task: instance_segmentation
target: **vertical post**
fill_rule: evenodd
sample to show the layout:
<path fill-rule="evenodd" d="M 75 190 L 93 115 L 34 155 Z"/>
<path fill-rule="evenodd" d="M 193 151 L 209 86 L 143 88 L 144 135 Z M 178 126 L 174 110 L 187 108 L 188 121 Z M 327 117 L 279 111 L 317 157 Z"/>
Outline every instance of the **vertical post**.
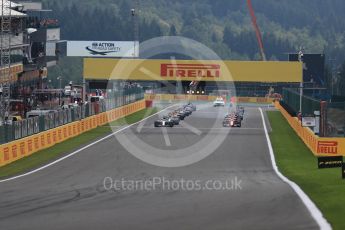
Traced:
<path fill-rule="evenodd" d="M 86 100 L 86 82 L 84 77 L 83 76 L 82 89 L 82 103 L 85 104 Z"/>
<path fill-rule="evenodd" d="M 302 113 L 303 105 L 302 107 L 303 101 L 303 82 L 301 82 L 300 85 L 300 104 L 299 111 L 302 115 Z"/>
<path fill-rule="evenodd" d="M 299 112 L 302 116 L 303 112 L 302 109 L 303 111 L 303 76 L 302 76 L 302 80 L 300 84 L 300 103 Z M 301 47 L 300 50 L 298 53 L 298 59 L 300 63 L 301 61 L 302 65 L 302 73 L 303 75 L 303 52 Z"/>
<path fill-rule="evenodd" d="M 320 114 L 321 118 L 320 127 L 320 137 L 326 137 L 327 135 L 327 103 L 326 101 L 322 101 L 320 104 Z"/>
<path fill-rule="evenodd" d="M 133 30 L 134 46 L 134 50 L 133 57 L 136 57 L 136 54 L 139 54 L 139 50 L 138 52 L 139 47 L 137 47 L 137 42 L 139 42 L 139 23 L 138 19 L 139 11 L 139 0 L 135 0 L 135 8 L 133 8 L 132 7 L 131 12 L 133 23 Z"/>

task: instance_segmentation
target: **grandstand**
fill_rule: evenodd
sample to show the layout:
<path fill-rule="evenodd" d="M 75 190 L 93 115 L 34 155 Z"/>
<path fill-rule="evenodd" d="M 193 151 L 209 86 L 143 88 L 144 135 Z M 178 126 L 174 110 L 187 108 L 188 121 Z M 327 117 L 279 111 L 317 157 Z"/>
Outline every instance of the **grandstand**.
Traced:
<path fill-rule="evenodd" d="M 0 85 L 6 85 L 9 93 L 8 104 L 7 108 L 1 107 L 0 125 L 11 115 L 18 115 L 24 117 L 26 112 L 34 108 L 33 103 L 37 98 L 33 96 L 33 92 L 38 89 L 43 89 L 47 88 L 47 67 L 56 65 L 58 58 L 58 50 L 61 45 L 60 36 L 60 29 L 58 21 L 49 17 L 50 10 L 42 9 L 42 2 L 24 1 L 23 0 L 14 2 L 2 1 L 2 24 L 6 21 L 10 21 L 10 31 L 6 34 L 2 33 L 2 41 L 10 41 L 8 42 L 2 42 L 2 57 L 1 68 L 3 73 L 0 79 Z M 9 63 L 4 63 L 4 51 L 6 47 L 10 50 L 9 57 L 10 55 Z M 6 76 L 5 72 L 10 72 L 9 77 Z M 3 96 L 1 100 L 6 100 Z"/>

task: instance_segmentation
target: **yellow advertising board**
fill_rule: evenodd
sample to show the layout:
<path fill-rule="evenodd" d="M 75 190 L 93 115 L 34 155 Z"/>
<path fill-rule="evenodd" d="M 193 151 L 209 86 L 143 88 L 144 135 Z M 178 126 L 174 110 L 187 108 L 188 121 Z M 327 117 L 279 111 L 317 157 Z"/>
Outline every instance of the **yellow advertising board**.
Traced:
<path fill-rule="evenodd" d="M 198 95 L 178 94 L 145 94 L 145 99 L 148 100 L 159 100 L 176 101 L 180 100 L 197 101 L 212 101 L 216 100 L 217 96 L 211 95 Z M 252 103 L 269 104 L 273 103 L 274 99 L 273 98 L 259 97 L 234 97 L 230 100 L 233 102 L 240 103 Z"/>
<path fill-rule="evenodd" d="M 84 78 L 88 80 L 133 80 L 156 81 L 210 81 L 233 82 L 283 82 L 290 83 L 302 81 L 302 64 L 298 62 L 258 61 L 232 61 L 210 60 L 173 60 L 132 59 L 113 59 L 91 58 L 84 58 Z"/>
<path fill-rule="evenodd" d="M 89 130 L 90 129 L 114 120 L 116 119 L 106 115 L 116 111 L 121 112 L 121 116 L 126 116 L 141 110 L 146 107 L 145 100 L 141 100 L 128 105 L 124 106 L 102 113 L 68 124 L 49 130 L 27 137 L 1 145 L 0 146 L 0 167 L 11 163 L 26 156 L 28 156 L 41 150 L 52 146 L 65 140 L 78 135 Z"/>
<path fill-rule="evenodd" d="M 328 138 L 320 137 L 314 134 L 310 129 L 306 127 L 302 127 L 301 122 L 295 117 L 291 117 L 289 113 L 277 102 L 275 106 L 279 109 L 290 125 L 295 131 L 312 152 L 314 155 L 319 157 L 324 156 L 345 156 L 345 138 Z"/>

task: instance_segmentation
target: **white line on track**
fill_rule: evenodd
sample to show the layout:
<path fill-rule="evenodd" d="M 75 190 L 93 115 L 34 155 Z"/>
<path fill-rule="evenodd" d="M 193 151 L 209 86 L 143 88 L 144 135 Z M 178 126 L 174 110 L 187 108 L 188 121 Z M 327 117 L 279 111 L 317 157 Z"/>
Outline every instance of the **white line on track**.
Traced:
<path fill-rule="evenodd" d="M 295 182 L 291 181 L 280 172 L 277 166 L 273 149 L 269 136 L 266 125 L 262 109 L 260 108 L 259 108 L 261 115 L 268 146 L 271 160 L 273 168 L 278 177 L 285 182 L 295 191 L 306 207 L 310 213 L 312 217 L 316 222 L 319 226 L 321 230 L 332 230 L 331 226 L 323 216 L 321 212 L 313 202 L 304 192 Z"/>
<path fill-rule="evenodd" d="M 175 104 L 170 106 L 169 106 L 139 121 L 124 127 L 98 140 L 79 149 L 71 153 L 52 162 L 36 169 L 23 174 L 22 174 L 12 177 L 2 180 L 0 180 L 0 183 L 11 181 L 17 179 L 33 174 L 51 166 L 52 166 L 66 159 L 75 155 L 80 152 L 93 146 L 113 136 L 118 133 L 123 131 L 129 128 L 158 114 L 162 112 L 175 106 L 177 106 Z"/>
<path fill-rule="evenodd" d="M 171 144 L 167 129 L 168 128 L 164 127 L 163 126 L 162 131 L 166 146 L 171 146 Z"/>
<path fill-rule="evenodd" d="M 180 124 L 182 125 L 180 126 L 183 126 L 178 128 L 183 128 L 187 129 L 197 135 L 199 136 L 203 133 L 197 128 L 193 127 L 194 126 L 187 124 L 189 123 L 184 122 Z"/>

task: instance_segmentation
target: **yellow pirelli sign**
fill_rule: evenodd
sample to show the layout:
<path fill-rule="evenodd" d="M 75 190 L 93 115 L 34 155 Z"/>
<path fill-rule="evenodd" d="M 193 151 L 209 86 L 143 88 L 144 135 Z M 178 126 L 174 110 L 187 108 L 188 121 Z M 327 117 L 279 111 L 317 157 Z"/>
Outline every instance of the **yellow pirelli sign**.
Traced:
<path fill-rule="evenodd" d="M 126 59 L 90 58 L 84 58 L 84 78 L 88 80 L 133 80 L 156 81 L 212 81 L 245 82 L 282 82 L 293 83 L 302 81 L 302 64 L 298 62 L 284 62 L 268 61 L 264 62 L 260 61 L 231 61 L 209 60 L 186 60 Z"/>

